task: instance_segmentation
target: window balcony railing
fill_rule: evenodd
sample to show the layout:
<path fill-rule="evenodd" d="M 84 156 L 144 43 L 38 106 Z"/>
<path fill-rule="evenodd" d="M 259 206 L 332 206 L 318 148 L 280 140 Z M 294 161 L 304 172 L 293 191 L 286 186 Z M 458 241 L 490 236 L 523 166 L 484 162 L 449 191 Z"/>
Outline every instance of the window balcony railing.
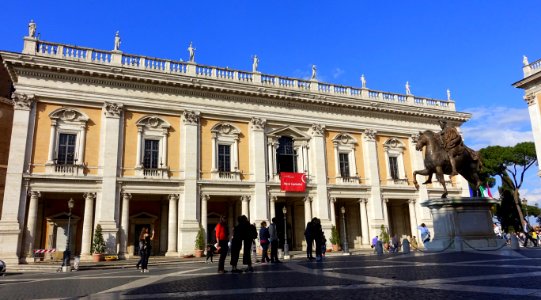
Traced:
<path fill-rule="evenodd" d="M 54 162 L 50 164 L 46 164 L 46 173 L 48 174 L 63 175 L 80 176 L 84 176 L 85 166 L 84 164 L 61 164 Z"/>
<path fill-rule="evenodd" d="M 241 173 L 238 171 L 228 171 L 230 172 L 222 171 L 212 171 L 211 174 L 211 179 L 215 180 L 232 181 L 241 181 Z"/>
<path fill-rule="evenodd" d="M 135 169 L 135 176 L 138 177 L 154 179 L 169 179 L 169 168 L 167 167 L 155 168 L 150 168 L 140 167 Z"/>
<path fill-rule="evenodd" d="M 336 183 L 339 184 L 355 185 L 361 183 L 361 179 L 357 176 L 347 176 L 345 177 L 337 177 L 336 179 Z"/>
<path fill-rule="evenodd" d="M 400 179 L 398 178 L 396 179 L 391 178 L 386 180 L 387 185 L 408 185 L 408 179 L 406 178 Z"/>

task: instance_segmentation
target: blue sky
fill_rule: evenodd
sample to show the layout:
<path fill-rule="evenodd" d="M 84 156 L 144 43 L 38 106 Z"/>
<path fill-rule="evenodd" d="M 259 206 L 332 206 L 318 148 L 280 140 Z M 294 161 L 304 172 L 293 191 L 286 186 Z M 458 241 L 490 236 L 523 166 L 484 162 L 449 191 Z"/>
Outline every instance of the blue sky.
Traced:
<path fill-rule="evenodd" d="M 119 29 L 122 39 L 122 50 L 127 53 L 174 59 L 188 59 L 187 46 L 193 41 L 198 63 L 251 71 L 251 57 L 256 53 L 260 59 L 259 70 L 264 73 L 295 77 L 309 77 L 312 63 L 317 65 L 319 80 L 360 87 L 359 75 L 365 74 L 368 88 L 404 94 L 404 84 L 409 81 L 412 93 L 419 96 L 446 99 L 446 90 L 450 89 L 458 111 L 473 112 L 473 118 L 463 126 L 466 143 L 476 149 L 491 145 L 512 145 L 522 141 L 533 141 L 526 103 L 522 100 L 523 92 L 512 87 L 512 83 L 522 78 L 522 55 L 528 56 L 531 62 L 541 58 L 541 41 L 539 37 L 541 1 L 464 1 L 278 1 L 92 1 L 14 1 L 3 2 L 0 14 L 0 50 L 20 51 L 29 20 L 34 19 L 43 40 L 102 49 L 112 49 L 114 34 Z M 539 180 L 533 169 L 528 174 L 522 194 L 531 202 L 541 202 Z"/>

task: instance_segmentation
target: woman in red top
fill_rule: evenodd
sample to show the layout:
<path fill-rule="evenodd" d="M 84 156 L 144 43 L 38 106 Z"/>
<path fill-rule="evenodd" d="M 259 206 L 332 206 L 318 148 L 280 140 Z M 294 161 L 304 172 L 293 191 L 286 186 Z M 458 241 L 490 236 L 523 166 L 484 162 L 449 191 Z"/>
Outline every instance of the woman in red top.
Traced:
<path fill-rule="evenodd" d="M 225 260 L 227 256 L 228 250 L 228 240 L 229 234 L 225 216 L 221 216 L 220 221 L 215 228 L 216 236 L 216 240 L 219 245 L 219 252 L 220 254 L 218 268 L 218 273 L 222 274 L 226 272 L 224 268 Z"/>

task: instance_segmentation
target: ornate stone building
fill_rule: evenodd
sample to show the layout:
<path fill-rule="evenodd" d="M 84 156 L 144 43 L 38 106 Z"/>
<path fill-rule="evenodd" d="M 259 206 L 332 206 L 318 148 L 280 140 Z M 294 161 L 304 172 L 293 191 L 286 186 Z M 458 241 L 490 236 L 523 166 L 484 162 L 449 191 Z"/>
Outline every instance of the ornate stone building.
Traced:
<path fill-rule="evenodd" d="M 537 157 L 541 157 L 541 71 L 541 60 L 538 60 L 532 63 L 529 63 L 527 57 L 523 56 L 523 67 L 524 79 L 514 83 L 513 86 L 524 90 L 525 94 L 524 99 L 528 105 L 528 107 L 536 151 Z M 538 176 L 541 176 L 541 165 L 539 165 Z"/>
<path fill-rule="evenodd" d="M 210 240 L 220 215 L 227 215 L 230 227 L 241 213 L 257 224 L 276 217 L 281 237 L 285 226 L 290 247 L 299 250 L 303 248 L 303 235 L 306 222 L 314 217 L 320 218 L 328 240 L 332 224 L 345 234 L 350 248 L 369 247 L 370 238 L 379 234 L 382 225 L 393 234 L 401 236 L 418 235 L 417 224 L 432 224 L 430 212 L 419 203 L 430 197 L 440 197 L 443 189 L 437 184 L 422 186 L 418 192 L 412 184 L 412 171 L 423 168 L 422 153 L 415 150 L 415 139 L 420 130 L 439 130 L 437 119 L 444 118 L 457 127 L 470 118 L 470 114 L 456 112 L 453 100 L 439 100 L 367 89 L 364 75 L 361 88 L 319 82 L 314 74 L 311 81 L 259 73 L 255 60 L 252 72 L 196 64 L 195 53 L 189 63 L 123 53 L 115 41 L 115 50 L 108 51 L 37 40 L 31 30 L 25 41 L 22 53 L 0 52 L 3 66 L 15 90 L 11 98 L 2 101 L 13 105 L 12 120 L 13 127 L 10 144 L 9 163 L 0 221 L 0 257 L 5 260 L 28 261 L 33 249 L 64 249 L 68 240 L 74 254 L 89 258 L 92 235 L 97 224 L 101 224 L 109 252 L 128 257 L 136 253 L 138 233 L 144 225 L 156 230 L 154 253 L 175 256 L 193 252 L 195 236 L 201 224 Z M 307 188 L 302 192 L 286 192 L 281 189 L 280 172 L 302 173 Z M 449 184 L 450 195 L 468 194 L 467 184 L 458 177 Z M 67 236 L 67 201 L 74 198 L 69 240 Z"/>

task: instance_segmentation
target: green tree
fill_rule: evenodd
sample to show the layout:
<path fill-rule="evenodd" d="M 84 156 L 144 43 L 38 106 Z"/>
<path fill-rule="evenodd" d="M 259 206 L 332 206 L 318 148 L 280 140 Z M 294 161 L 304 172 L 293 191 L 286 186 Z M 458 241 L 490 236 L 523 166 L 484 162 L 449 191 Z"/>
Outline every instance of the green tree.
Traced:
<path fill-rule="evenodd" d="M 504 230 L 508 231 L 509 227 L 513 227 L 516 231 L 522 231 L 524 219 L 520 197 L 519 190 L 523 184 L 525 172 L 533 165 L 537 163 L 537 159 L 535 150 L 535 146 L 533 142 L 523 142 L 511 147 L 491 146 L 484 148 L 479 151 L 482 158 L 483 166 L 483 173 L 491 177 L 498 176 L 501 180 L 502 184 L 499 188 L 501 203 L 496 209 L 496 214 L 500 221 Z"/>
<path fill-rule="evenodd" d="M 96 227 L 92 243 L 91 252 L 93 253 L 97 253 L 101 254 L 105 252 L 106 245 L 102 232 L 102 228 L 100 224 L 99 223 Z"/>

